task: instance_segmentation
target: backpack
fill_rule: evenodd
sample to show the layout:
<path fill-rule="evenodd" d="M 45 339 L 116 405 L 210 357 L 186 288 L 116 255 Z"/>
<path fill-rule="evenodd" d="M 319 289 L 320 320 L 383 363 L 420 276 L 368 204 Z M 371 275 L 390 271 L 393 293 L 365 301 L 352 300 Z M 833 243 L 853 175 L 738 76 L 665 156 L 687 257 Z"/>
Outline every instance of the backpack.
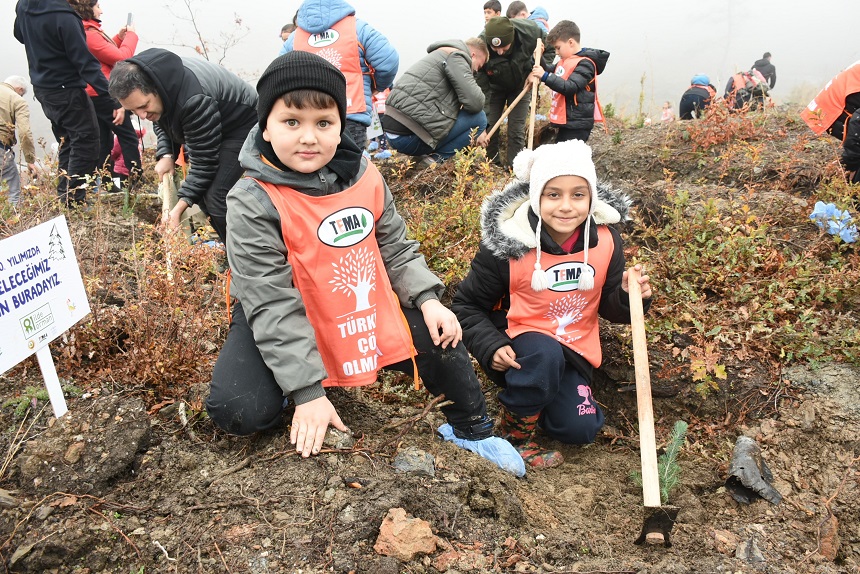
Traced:
<path fill-rule="evenodd" d="M 733 108 L 739 109 L 749 102 L 755 100 L 763 100 L 768 94 L 769 87 L 767 81 L 761 73 L 757 69 L 752 69 L 746 72 L 740 72 L 733 75 L 733 82 L 731 93 L 735 98 L 727 97 L 731 94 L 725 94 Z"/>

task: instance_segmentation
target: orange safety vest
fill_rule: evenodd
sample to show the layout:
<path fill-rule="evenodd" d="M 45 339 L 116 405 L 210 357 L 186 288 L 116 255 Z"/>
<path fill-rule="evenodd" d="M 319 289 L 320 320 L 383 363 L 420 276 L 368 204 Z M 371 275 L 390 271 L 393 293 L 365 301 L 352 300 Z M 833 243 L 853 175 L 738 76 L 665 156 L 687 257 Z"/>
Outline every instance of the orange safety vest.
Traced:
<path fill-rule="evenodd" d="M 512 338 L 526 332 L 539 332 L 554 338 L 582 356 L 595 368 L 601 366 L 602 356 L 599 335 L 598 310 L 602 288 L 606 281 L 608 267 L 614 248 L 614 240 L 608 228 L 602 225 L 598 228 L 598 244 L 589 250 L 589 265 L 594 271 L 594 288 L 587 291 L 578 291 L 579 277 L 583 267 L 583 252 L 563 255 L 554 255 L 542 252 L 541 263 L 548 280 L 548 289 L 536 293 L 530 285 L 536 259 L 535 250 L 531 250 L 521 259 L 509 261 L 510 273 L 510 308 L 507 314 L 508 325 L 507 334 Z M 591 262 L 599 262 L 596 267 Z"/>
<path fill-rule="evenodd" d="M 580 61 L 584 59 L 590 61 L 594 67 L 595 75 L 591 82 L 584 88 L 590 92 L 592 84 L 595 95 L 594 122 L 605 122 L 602 110 L 597 95 L 597 67 L 594 61 L 587 57 L 573 56 L 558 63 L 554 72 L 558 76 L 567 81 Z M 567 122 L 566 111 L 566 99 L 564 95 L 553 91 L 549 117 L 552 124 L 560 125 L 564 126 Z M 574 100 L 576 103 L 576 95 L 574 95 Z"/>
<path fill-rule="evenodd" d="M 408 359 L 414 355 L 411 336 L 392 288 L 375 236 L 376 223 L 384 211 L 384 188 L 381 175 L 370 163 L 366 171 L 356 184 L 340 193 L 317 197 L 307 195 L 288 187 L 256 180 L 268 194 L 278 211 L 289 262 L 293 269 L 293 284 L 299 291 L 328 376 L 322 386 L 358 386 L 375 383 L 378 369 Z"/>
<path fill-rule="evenodd" d="M 296 29 L 293 43 L 294 49 L 313 53 L 327 60 L 340 70 L 346 78 L 347 90 L 347 114 L 363 113 L 367 109 L 365 97 L 364 82 L 360 59 L 359 46 L 354 16 L 348 16 L 337 22 L 332 28 L 314 35 L 300 28 Z"/>
<path fill-rule="evenodd" d="M 827 130 L 843 113 L 847 113 L 844 107 L 847 96 L 853 93 L 860 92 L 860 60 L 839 73 L 825 87 L 800 114 L 805 123 L 818 135 Z"/>

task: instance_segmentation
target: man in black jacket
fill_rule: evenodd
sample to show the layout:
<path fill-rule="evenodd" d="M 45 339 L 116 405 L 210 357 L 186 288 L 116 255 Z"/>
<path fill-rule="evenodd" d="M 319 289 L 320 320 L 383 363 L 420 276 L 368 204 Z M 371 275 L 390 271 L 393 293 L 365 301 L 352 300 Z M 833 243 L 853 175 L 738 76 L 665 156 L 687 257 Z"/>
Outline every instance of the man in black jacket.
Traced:
<path fill-rule="evenodd" d="M 108 84 L 98 61 L 88 49 L 82 21 L 66 0 L 19 0 L 16 6 L 16 19 L 14 25 L 14 37 L 25 46 L 34 95 L 41 105 L 46 117 L 51 121 L 53 133 L 59 144 L 59 168 L 68 175 L 60 177 L 57 189 L 59 197 L 67 203 L 83 204 L 86 198 L 87 176 L 93 177 L 97 168 L 99 148 L 99 132 L 94 108 L 85 90 L 87 84 L 91 85 L 99 95 L 108 95 Z M 124 110 L 115 102 L 114 124 L 123 123 Z"/>
<path fill-rule="evenodd" d="M 752 69 L 757 69 L 768 82 L 771 90 L 775 87 L 776 79 L 775 67 L 771 62 L 771 52 L 765 52 L 762 58 L 758 60 L 752 65 Z"/>
<path fill-rule="evenodd" d="M 191 164 L 184 182 L 178 191 L 179 201 L 164 222 L 171 228 L 179 227 L 181 215 L 190 206 L 198 202 L 223 242 L 226 237 L 226 195 L 242 174 L 243 170 L 238 161 L 239 152 L 250 130 L 257 122 L 257 94 L 253 87 L 221 66 L 198 58 L 182 58 L 164 49 L 152 48 L 117 64 L 110 75 L 110 93 L 126 108 L 142 118 L 152 121 L 158 139 L 156 172 L 160 178 L 174 170 L 176 158 L 182 145 Z"/>

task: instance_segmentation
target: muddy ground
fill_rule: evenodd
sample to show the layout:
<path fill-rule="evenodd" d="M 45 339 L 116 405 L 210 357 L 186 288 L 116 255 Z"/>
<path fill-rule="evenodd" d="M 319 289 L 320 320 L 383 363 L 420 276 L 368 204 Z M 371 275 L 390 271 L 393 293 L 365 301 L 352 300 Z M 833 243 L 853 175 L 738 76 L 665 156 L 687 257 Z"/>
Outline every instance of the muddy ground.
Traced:
<path fill-rule="evenodd" d="M 219 431 L 195 408 L 207 391 L 201 384 L 176 401 L 163 401 L 129 380 L 91 388 L 77 380 L 87 394 L 69 399 L 70 414 L 55 421 L 45 401 L 33 399 L 28 417 L 22 419 L 12 403 L 0 408 L 0 490 L 0 558 L 6 572 L 79 573 L 407 573 L 512 572 L 697 573 L 723 572 L 822 573 L 860 572 L 860 464 L 860 401 L 856 387 L 860 369 L 828 362 L 779 369 L 753 368 L 726 393 L 712 393 L 706 401 L 689 389 L 689 381 L 655 382 L 655 411 L 659 443 L 677 418 L 691 422 L 691 431 L 680 458 L 683 479 L 669 501 L 680 509 L 670 548 L 635 546 L 643 515 L 641 490 L 628 475 L 639 467 L 636 404 L 629 353 L 617 347 L 622 339 L 612 328 L 604 331 L 608 363 L 597 375 L 593 394 L 605 409 L 607 425 L 595 444 L 583 448 L 552 443 L 567 459 L 563 466 L 517 479 L 476 456 L 435 438 L 435 429 L 444 421 L 423 392 L 411 390 L 411 381 L 389 379 L 363 390 L 335 390 L 329 394 L 340 415 L 357 434 L 355 443 L 331 443 L 322 455 L 307 460 L 294 455 L 285 428 L 252 437 L 231 437 Z M 667 167 L 676 178 L 724 192 L 743 185 L 744 165 L 716 179 L 710 171 L 660 152 L 674 127 L 636 129 L 613 126 L 623 139 L 595 130 L 593 143 L 599 170 L 631 191 L 641 205 L 658 198 Z M 742 434 L 757 440 L 783 502 L 740 504 L 724 488 L 735 439 Z M 0 376 L 0 405 L 21 398 L 27 385 L 41 385 L 35 361 Z M 806 202 L 815 186 L 815 169 L 798 165 L 792 199 Z M 393 526 L 411 533 L 384 548 L 378 542 L 383 521 L 395 509 L 403 509 Z M 836 156 L 832 144 L 813 141 L 818 160 Z M 404 458 L 426 463 L 428 454 L 433 462 L 400 471 Z M 496 412 L 493 388 L 485 388 L 491 411 Z M 755 176 L 770 177 L 766 168 Z"/>

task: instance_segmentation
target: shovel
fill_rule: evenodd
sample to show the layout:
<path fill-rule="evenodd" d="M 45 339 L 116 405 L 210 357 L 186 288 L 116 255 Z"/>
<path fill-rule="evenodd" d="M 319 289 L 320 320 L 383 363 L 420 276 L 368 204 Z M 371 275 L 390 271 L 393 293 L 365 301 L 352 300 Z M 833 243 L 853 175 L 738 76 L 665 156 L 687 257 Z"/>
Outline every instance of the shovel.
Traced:
<path fill-rule="evenodd" d="M 662 544 L 671 547 L 670 534 L 679 512 L 678 507 L 661 506 L 661 502 L 651 390 L 643 307 L 641 289 L 639 283 L 640 271 L 633 267 L 628 270 L 629 297 L 633 345 L 640 446 L 643 499 L 645 511 L 642 530 L 635 543 Z"/>

